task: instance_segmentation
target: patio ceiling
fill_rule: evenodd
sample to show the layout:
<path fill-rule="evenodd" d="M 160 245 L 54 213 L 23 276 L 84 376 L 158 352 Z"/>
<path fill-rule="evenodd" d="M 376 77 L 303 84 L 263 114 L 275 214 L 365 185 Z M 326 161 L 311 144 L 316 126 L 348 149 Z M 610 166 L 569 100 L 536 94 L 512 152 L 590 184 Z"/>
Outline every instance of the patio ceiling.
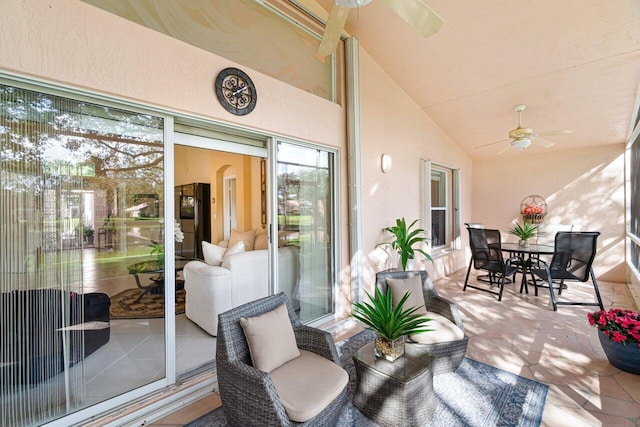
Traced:
<path fill-rule="evenodd" d="M 640 3 L 636 0 L 455 0 L 423 0 L 445 20 L 444 25 L 437 34 L 425 39 L 399 17 L 382 0 L 373 0 L 370 4 L 351 11 L 345 27 L 346 32 L 358 38 L 361 45 L 387 73 L 446 134 L 472 158 L 496 158 L 496 152 L 509 141 L 483 148 L 476 147 L 505 139 L 518 122 L 513 106 L 526 103 L 522 124 L 537 132 L 573 129 L 574 133 L 544 137 L 557 143 L 551 149 L 532 145 L 524 151 L 509 150 L 500 157 L 556 151 L 582 147 L 625 143 L 631 126 L 640 79 Z M 334 0 L 265 0 L 271 3 L 297 2 L 313 9 L 317 15 L 326 15 Z M 144 3 L 149 0 L 83 0 L 92 4 Z M 153 7 L 172 7 L 173 2 L 158 2 Z"/>
<path fill-rule="evenodd" d="M 452 140 L 473 158 L 495 158 L 503 143 L 477 150 L 473 147 L 508 138 L 508 131 L 517 127 L 517 116 L 512 107 L 525 103 L 527 107 L 523 114 L 523 124 L 537 132 L 568 129 L 576 131 L 571 134 L 545 137 L 557 143 L 551 148 L 532 146 L 521 153 L 511 149 L 502 156 L 570 149 L 578 147 L 626 143 L 640 81 L 640 2 L 632 0 L 508 0 L 423 0 L 443 18 L 445 23 L 437 34 L 425 39 L 395 14 L 382 1 L 374 0 L 369 5 L 350 12 L 345 30 L 358 38 L 361 46 L 377 61 L 388 74 Z M 323 7 L 330 9 L 333 0 L 319 0 Z"/>

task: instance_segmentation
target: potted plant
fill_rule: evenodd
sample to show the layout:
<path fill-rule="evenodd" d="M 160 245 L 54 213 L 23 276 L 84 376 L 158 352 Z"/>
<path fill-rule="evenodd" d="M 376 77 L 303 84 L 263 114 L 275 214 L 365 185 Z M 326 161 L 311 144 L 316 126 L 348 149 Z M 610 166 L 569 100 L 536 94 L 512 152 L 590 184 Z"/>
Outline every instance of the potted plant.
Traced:
<path fill-rule="evenodd" d="M 396 219 L 396 225 L 394 226 L 385 228 L 385 230 L 393 234 L 395 238 L 393 241 L 384 243 L 382 244 L 388 244 L 399 253 L 402 269 L 406 271 L 408 260 L 413 260 L 416 252 L 420 253 L 428 260 L 432 261 L 431 256 L 420 248 L 414 248 L 414 245 L 423 243 L 428 241 L 425 230 L 419 228 L 412 230 L 412 228 L 418 220 L 413 221 L 408 227 L 404 218 Z"/>
<path fill-rule="evenodd" d="M 636 374 L 640 374 L 640 315 L 637 311 L 614 308 L 607 311 L 599 311 L 588 314 L 588 320 L 590 325 L 598 328 L 598 334 L 601 345 L 610 363 L 614 366 L 625 371 Z"/>
<path fill-rule="evenodd" d="M 404 309 L 404 305 L 409 295 L 408 291 L 394 308 L 392 304 L 391 291 L 388 287 L 384 294 L 376 287 L 374 297 L 365 292 L 370 302 L 354 303 L 353 317 L 366 325 L 376 333 L 375 344 L 376 355 L 392 362 L 404 354 L 404 336 L 430 331 L 425 325 L 430 319 L 415 313 L 418 307 Z"/>
<path fill-rule="evenodd" d="M 520 240 L 519 243 L 521 247 L 528 247 L 528 239 L 535 236 L 538 232 L 538 225 L 532 223 L 525 220 L 522 225 L 516 221 L 514 221 L 514 225 L 506 231 L 509 233 L 519 237 Z"/>
<path fill-rule="evenodd" d="M 94 244 L 94 229 L 89 225 L 84 225 L 83 228 L 83 235 L 85 243 L 89 246 L 93 246 Z"/>

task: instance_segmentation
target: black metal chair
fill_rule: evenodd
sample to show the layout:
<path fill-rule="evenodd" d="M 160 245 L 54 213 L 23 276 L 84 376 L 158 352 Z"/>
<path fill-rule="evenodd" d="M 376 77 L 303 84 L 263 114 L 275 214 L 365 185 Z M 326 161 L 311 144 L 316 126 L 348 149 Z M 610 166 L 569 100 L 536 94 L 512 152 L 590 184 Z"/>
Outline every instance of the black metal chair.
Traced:
<path fill-rule="evenodd" d="M 493 294 L 498 296 L 498 301 L 501 301 L 505 282 L 508 276 L 513 276 L 518 270 L 519 259 L 514 257 L 509 258 L 505 261 L 502 254 L 500 230 L 475 228 L 467 225 L 470 239 L 470 244 L 472 255 L 466 276 L 463 291 L 468 287 Z M 490 288 L 469 284 L 469 277 L 472 266 L 477 270 L 487 271 Z M 492 289 L 495 284 L 499 287 L 498 292 Z"/>
<path fill-rule="evenodd" d="M 538 287 L 535 275 L 546 281 L 549 289 L 553 310 L 557 312 L 557 305 L 599 306 L 600 310 L 604 309 L 594 272 L 592 266 L 596 253 L 598 232 L 558 232 L 555 237 L 554 254 L 550 263 L 540 260 L 540 265 L 545 268 L 532 268 L 531 272 L 534 279 L 534 285 Z M 554 291 L 554 281 L 558 281 L 557 288 L 560 296 L 567 281 L 587 282 L 591 276 L 597 302 L 585 302 L 557 301 Z"/>

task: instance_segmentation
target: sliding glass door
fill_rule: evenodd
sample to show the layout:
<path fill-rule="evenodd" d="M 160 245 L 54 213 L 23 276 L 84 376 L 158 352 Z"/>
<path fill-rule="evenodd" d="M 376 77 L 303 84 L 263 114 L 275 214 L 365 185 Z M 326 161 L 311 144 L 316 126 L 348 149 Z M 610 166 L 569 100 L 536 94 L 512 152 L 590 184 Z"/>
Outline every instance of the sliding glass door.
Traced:
<path fill-rule="evenodd" d="M 161 379 L 165 377 L 165 338 L 162 272 L 164 268 L 163 248 L 164 158 L 163 118 L 0 84 L 0 384 L 0 426 L 39 425 Z"/>
<path fill-rule="evenodd" d="M 278 142 L 276 166 L 278 245 L 278 278 L 277 289 L 287 293 L 303 322 L 310 322 L 334 313 L 334 289 L 336 271 L 335 205 L 335 174 L 336 152 L 316 147 L 283 142 Z"/>

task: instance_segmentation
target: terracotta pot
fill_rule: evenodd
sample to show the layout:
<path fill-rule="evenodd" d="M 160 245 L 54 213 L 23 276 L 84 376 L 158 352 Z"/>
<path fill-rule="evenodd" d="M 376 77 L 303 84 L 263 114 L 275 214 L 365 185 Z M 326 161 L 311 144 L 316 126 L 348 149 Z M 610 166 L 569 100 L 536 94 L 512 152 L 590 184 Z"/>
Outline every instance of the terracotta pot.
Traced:
<path fill-rule="evenodd" d="M 620 343 L 616 343 L 607 336 L 600 330 L 598 330 L 598 336 L 602 347 L 610 363 L 614 366 L 621 370 L 635 374 L 640 374 L 640 348 L 637 343 L 633 343 L 625 345 Z"/>

